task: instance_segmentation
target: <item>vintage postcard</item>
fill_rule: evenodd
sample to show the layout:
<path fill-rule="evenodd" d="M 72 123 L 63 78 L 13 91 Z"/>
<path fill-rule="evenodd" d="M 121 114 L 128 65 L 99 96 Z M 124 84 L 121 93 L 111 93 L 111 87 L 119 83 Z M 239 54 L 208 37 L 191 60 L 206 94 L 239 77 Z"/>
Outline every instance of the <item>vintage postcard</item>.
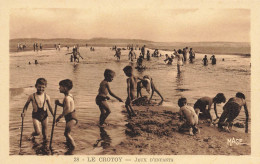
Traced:
<path fill-rule="evenodd" d="M 159 1 L 155 0 L 131 1 L 110 0 L 112 1 L 77 0 L 79 1 L 19 1 L 1 2 L 1 56 L 0 60 L 1 74 L 1 99 L 3 104 L 1 118 L 2 143 L 1 150 L 1 160 L 5 163 L 32 163 L 36 162 L 41 163 L 159 163 L 209 163 L 225 163 L 231 160 L 237 163 L 256 163 L 260 161 L 258 117 L 259 67 L 259 13 L 260 2 L 254 1 L 180 1 Z"/>

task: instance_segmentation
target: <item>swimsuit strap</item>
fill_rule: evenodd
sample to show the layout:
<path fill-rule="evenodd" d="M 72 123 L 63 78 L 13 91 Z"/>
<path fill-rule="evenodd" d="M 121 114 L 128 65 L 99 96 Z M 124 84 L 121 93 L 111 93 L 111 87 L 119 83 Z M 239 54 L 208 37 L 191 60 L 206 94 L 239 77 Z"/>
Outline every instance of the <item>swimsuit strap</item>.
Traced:
<path fill-rule="evenodd" d="M 33 94 L 37 108 L 38 110 L 39 108 L 37 101 L 35 97 L 35 93 Z M 44 107 L 46 99 L 46 94 L 44 94 L 44 102 L 42 107 L 44 110 Z"/>

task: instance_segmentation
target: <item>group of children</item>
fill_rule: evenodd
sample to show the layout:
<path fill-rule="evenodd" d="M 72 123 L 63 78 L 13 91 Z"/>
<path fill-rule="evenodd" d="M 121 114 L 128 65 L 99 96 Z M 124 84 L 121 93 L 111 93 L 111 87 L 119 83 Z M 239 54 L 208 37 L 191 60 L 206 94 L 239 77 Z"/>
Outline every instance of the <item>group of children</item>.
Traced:
<path fill-rule="evenodd" d="M 210 113 L 211 107 L 213 103 L 214 105 L 214 109 L 216 116 L 218 120 L 218 128 L 227 132 L 229 132 L 232 128 L 234 119 L 238 116 L 243 105 L 245 111 L 246 119 L 245 132 L 248 133 L 248 122 L 249 116 L 244 94 L 240 92 L 237 92 L 235 97 L 229 99 L 227 103 L 225 104 L 223 108 L 223 112 L 220 117 L 218 116 L 216 106 L 218 104 L 227 102 L 226 101 L 226 99 L 223 93 L 219 93 L 213 98 L 207 97 L 203 97 L 197 100 L 193 107 L 187 105 L 187 99 L 185 98 L 180 98 L 178 101 L 178 105 L 180 108 L 180 118 L 182 121 L 184 117 L 185 119 L 184 123 L 180 125 L 180 130 L 184 127 L 188 127 L 190 135 L 193 135 L 194 133 L 198 133 L 199 131 L 197 127 L 199 118 L 209 119 L 210 121 L 210 125 L 212 125 L 213 121 L 212 117 Z"/>
<path fill-rule="evenodd" d="M 226 99 L 223 93 L 219 93 L 213 98 L 207 97 L 203 97 L 197 100 L 193 107 L 187 105 L 187 98 L 181 98 L 177 101 L 180 108 L 180 119 L 185 121 L 180 127 L 181 130 L 183 126 L 188 126 L 190 135 L 200 132 L 197 127 L 199 118 L 203 117 L 209 119 L 211 124 L 213 121 L 211 114 L 210 115 L 211 106 L 214 105 L 214 110 L 217 118 L 219 118 L 218 126 L 221 129 L 229 131 L 232 126 L 232 122 L 239 114 L 242 106 L 244 106 L 246 117 L 246 134 L 248 131 L 248 112 L 244 94 L 239 92 L 238 92 L 235 97 L 229 99 L 223 108 L 223 112 L 220 117 L 217 116 L 216 104 L 225 103 Z M 47 106 L 54 117 L 54 113 L 50 104 L 50 97 L 45 93 L 45 89 L 47 86 L 47 80 L 43 78 L 38 78 L 35 85 L 36 91 L 37 92 L 30 95 L 23 109 L 21 116 L 23 118 L 31 101 L 33 109 L 32 113 L 32 117 L 34 129 L 32 136 L 39 136 L 41 131 L 44 139 L 47 139 L 47 127 L 48 119 Z M 146 75 L 142 78 L 139 78 L 134 75 L 132 66 L 126 66 L 123 70 L 128 79 L 126 80 L 127 86 L 127 97 L 125 103 L 125 107 L 129 118 L 136 116 L 131 104 L 135 100 L 140 96 L 142 97 L 142 88 L 145 88 L 149 94 L 151 91 L 150 97 L 148 102 L 150 102 L 155 91 L 161 98 L 159 105 L 163 103 L 164 99 L 154 84 L 152 78 Z M 66 138 L 68 145 L 71 149 L 75 149 L 75 142 L 71 135 L 71 131 L 78 122 L 75 109 L 74 99 L 70 92 L 73 86 L 72 80 L 66 79 L 59 82 L 59 90 L 65 96 L 62 103 L 56 100 L 54 105 L 63 107 L 63 111 L 61 115 L 57 116 L 56 123 L 63 117 L 65 117 L 66 123 L 64 135 Z M 124 102 L 110 90 L 109 82 L 112 82 L 116 72 L 107 68 L 104 73 L 104 80 L 101 81 L 96 99 L 96 103 L 100 110 L 99 126 L 100 124 L 101 128 L 104 124 L 106 119 L 111 112 L 106 100 L 109 100 L 108 94 L 115 98 L 120 102 Z M 42 131 L 40 128 L 40 123 L 42 127 Z"/>
<path fill-rule="evenodd" d="M 149 103 L 150 102 L 155 91 L 162 99 L 159 104 L 163 103 L 163 98 L 160 93 L 156 88 L 152 80 L 153 79 L 148 76 L 144 76 L 144 78 L 137 78 L 133 73 L 133 67 L 131 66 L 126 66 L 123 70 L 126 76 L 128 77 L 126 83 L 127 81 L 127 96 L 125 104 L 125 107 L 127 111 L 129 119 L 130 118 L 136 115 L 131 104 L 134 100 L 140 96 L 142 97 L 141 88 L 145 88 L 149 94 L 151 90 L 151 95 L 149 99 Z M 105 120 L 111 112 L 111 111 L 106 101 L 110 99 L 108 96 L 108 93 L 113 97 L 117 99 L 118 101 L 123 102 L 122 99 L 115 95 L 111 90 L 109 86 L 109 82 L 112 82 L 115 75 L 115 72 L 109 69 L 106 69 L 104 73 L 104 79 L 100 84 L 100 85 L 96 99 L 96 103 L 99 107 L 101 113 L 100 116 L 99 123 L 102 127 L 105 121 Z"/>
<path fill-rule="evenodd" d="M 30 103 L 32 102 L 32 109 L 33 107 L 32 116 L 33 124 L 34 128 L 34 132 L 32 134 L 33 138 L 35 136 L 39 136 L 41 131 L 42 131 L 43 139 L 47 141 L 47 130 L 48 118 L 47 107 L 48 107 L 53 117 L 54 117 L 54 113 L 50 104 L 50 97 L 45 93 L 45 89 L 47 86 L 47 80 L 43 78 L 38 78 L 35 85 L 36 91 L 36 92 L 30 95 L 29 96 L 21 114 L 21 117 L 25 117 L 25 114 Z M 75 147 L 75 143 L 70 133 L 72 129 L 77 123 L 78 121 L 76 115 L 73 96 L 70 93 L 71 88 L 72 90 L 73 85 L 72 81 L 68 79 L 66 79 L 59 82 L 59 86 L 60 93 L 63 93 L 65 97 L 64 98 L 62 103 L 60 103 L 57 99 L 54 104 L 63 107 L 63 111 L 61 115 L 58 116 L 55 122 L 57 123 L 63 117 L 65 117 L 66 123 L 66 125 L 64 135 L 66 138 L 68 145 L 70 149 L 74 149 Z M 42 127 L 40 131 L 40 125 L 40 123 Z"/>

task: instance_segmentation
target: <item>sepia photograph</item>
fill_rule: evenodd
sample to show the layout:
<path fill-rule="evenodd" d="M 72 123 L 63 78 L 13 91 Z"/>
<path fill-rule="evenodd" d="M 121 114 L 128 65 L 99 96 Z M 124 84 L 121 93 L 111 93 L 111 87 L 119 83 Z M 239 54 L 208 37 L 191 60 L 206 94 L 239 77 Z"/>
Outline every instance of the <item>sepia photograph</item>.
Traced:
<path fill-rule="evenodd" d="M 9 95 L 6 109 L 8 122 L 5 123 L 9 133 L 6 138 L 9 142 L 5 153 L 10 157 L 60 156 L 71 157 L 71 163 L 79 162 L 88 163 L 174 163 L 178 155 L 241 157 L 253 156 L 252 135 L 257 134 L 253 127 L 252 118 L 257 114 L 253 110 L 252 84 L 257 76 L 253 76 L 254 52 L 252 47 L 255 43 L 252 39 L 252 28 L 254 12 L 250 7 L 200 7 L 196 5 L 172 7 L 158 1 L 152 1 L 149 7 L 141 3 L 123 2 L 117 5 L 114 0 L 102 6 L 102 1 L 85 1 L 86 7 L 62 7 L 21 6 L 8 8 L 8 22 L 7 45 L 8 51 L 6 59 L 9 69 L 7 78 Z"/>

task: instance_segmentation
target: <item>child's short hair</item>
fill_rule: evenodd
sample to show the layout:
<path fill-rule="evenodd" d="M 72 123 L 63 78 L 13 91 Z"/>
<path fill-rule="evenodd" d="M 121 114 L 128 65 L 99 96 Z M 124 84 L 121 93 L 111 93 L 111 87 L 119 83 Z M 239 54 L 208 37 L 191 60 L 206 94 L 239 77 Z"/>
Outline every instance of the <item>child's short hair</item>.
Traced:
<path fill-rule="evenodd" d="M 237 92 L 236 95 L 236 97 L 245 99 L 245 95 L 243 93 L 239 92 Z"/>
<path fill-rule="evenodd" d="M 187 99 L 184 97 L 183 97 L 179 99 L 178 102 L 178 106 L 180 107 L 184 106 L 187 102 Z"/>
<path fill-rule="evenodd" d="M 47 80 L 44 78 L 38 78 L 36 82 L 35 86 L 38 85 L 43 85 L 47 86 Z"/>
<path fill-rule="evenodd" d="M 66 79 L 61 81 L 60 80 L 59 85 L 65 87 L 69 90 L 71 90 L 73 86 L 73 84 L 71 80 L 70 79 Z"/>
<path fill-rule="evenodd" d="M 219 103 L 223 103 L 221 102 L 225 103 L 226 102 L 226 98 L 223 93 L 218 93 L 213 99 L 214 102 Z"/>
<path fill-rule="evenodd" d="M 132 72 L 133 70 L 132 66 L 128 66 L 124 67 L 123 71 L 126 73 L 128 72 Z"/>
<path fill-rule="evenodd" d="M 106 78 L 110 77 L 114 77 L 115 76 L 115 72 L 113 70 L 107 69 L 104 71 L 104 77 Z"/>

